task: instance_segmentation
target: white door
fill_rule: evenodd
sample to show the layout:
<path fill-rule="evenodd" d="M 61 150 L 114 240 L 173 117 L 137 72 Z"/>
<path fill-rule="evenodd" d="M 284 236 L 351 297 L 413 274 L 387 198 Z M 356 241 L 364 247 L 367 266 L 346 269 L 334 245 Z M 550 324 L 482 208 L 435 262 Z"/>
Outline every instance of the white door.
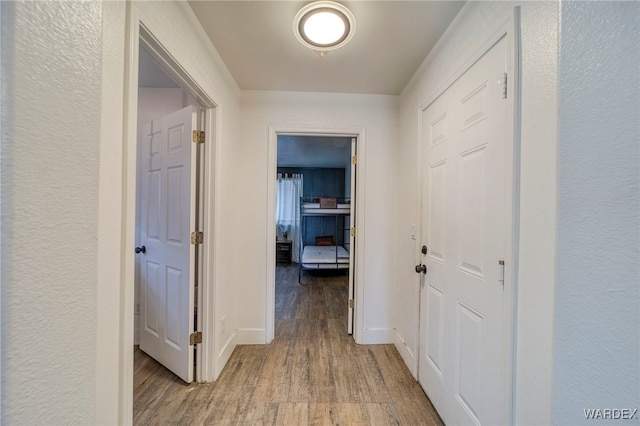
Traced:
<path fill-rule="evenodd" d="M 473 424 L 498 425 L 506 423 L 506 330 L 502 321 L 507 306 L 504 294 L 504 274 L 505 238 L 511 235 L 507 204 L 511 198 L 506 192 L 506 143 L 512 143 L 507 131 L 507 100 L 503 98 L 503 77 L 507 67 L 507 39 L 503 38 L 498 42 L 422 113 L 423 162 L 422 167 L 422 241 L 429 252 L 421 258 L 428 269 L 421 282 L 419 381 L 446 423 L 454 425 Z"/>
<path fill-rule="evenodd" d="M 349 286 L 348 293 L 349 297 L 348 308 L 348 334 L 353 334 L 354 322 L 354 306 L 353 302 L 355 299 L 355 279 L 356 275 L 355 266 L 355 232 L 352 231 L 355 229 L 356 206 L 355 202 L 356 198 L 356 151 L 357 139 L 352 138 L 351 145 L 351 154 L 350 195 L 350 203 L 351 209 L 349 217 L 349 229 L 351 230 L 349 233 Z"/>
<path fill-rule="evenodd" d="M 193 381 L 194 349 L 190 344 L 190 335 L 194 330 L 195 245 L 191 245 L 191 231 L 195 229 L 196 149 L 192 149 L 192 131 L 197 126 L 197 111 L 195 107 L 189 106 L 145 125 L 143 131 L 143 147 L 139 164 L 143 169 L 141 184 L 140 244 L 144 247 L 144 253 L 138 253 L 140 264 L 140 348 L 189 384 Z"/>

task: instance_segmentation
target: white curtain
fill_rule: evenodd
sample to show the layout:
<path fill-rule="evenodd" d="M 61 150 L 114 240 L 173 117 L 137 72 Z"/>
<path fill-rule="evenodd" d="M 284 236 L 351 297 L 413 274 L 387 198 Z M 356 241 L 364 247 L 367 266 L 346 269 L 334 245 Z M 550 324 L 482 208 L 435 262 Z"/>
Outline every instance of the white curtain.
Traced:
<path fill-rule="evenodd" d="M 276 220 L 276 230 L 278 238 L 284 238 L 284 234 L 287 234 L 287 239 L 292 241 L 292 258 L 294 262 L 299 263 L 301 242 L 300 225 L 300 197 L 302 196 L 303 184 L 303 178 L 301 174 L 278 174 L 277 181 Z"/>

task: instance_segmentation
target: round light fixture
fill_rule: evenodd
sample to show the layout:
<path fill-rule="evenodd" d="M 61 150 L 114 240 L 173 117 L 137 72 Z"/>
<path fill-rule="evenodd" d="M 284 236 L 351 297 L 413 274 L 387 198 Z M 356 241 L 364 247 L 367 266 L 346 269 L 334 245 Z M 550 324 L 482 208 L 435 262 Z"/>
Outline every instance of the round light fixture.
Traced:
<path fill-rule="evenodd" d="M 304 45 L 317 52 L 322 56 L 331 50 L 334 50 L 346 44 L 353 36 L 355 29 L 355 20 L 353 15 L 349 9 L 338 3 L 330 1 L 317 1 L 304 6 L 295 16 L 293 24 L 294 33 L 299 41 Z"/>

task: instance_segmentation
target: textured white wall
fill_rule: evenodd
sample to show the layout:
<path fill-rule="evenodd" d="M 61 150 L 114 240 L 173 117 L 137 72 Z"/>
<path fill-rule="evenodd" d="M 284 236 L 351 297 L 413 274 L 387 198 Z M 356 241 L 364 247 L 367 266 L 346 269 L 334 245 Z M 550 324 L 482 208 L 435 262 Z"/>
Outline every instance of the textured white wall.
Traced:
<path fill-rule="evenodd" d="M 230 162 L 228 146 L 234 144 L 237 121 L 239 90 L 187 4 L 180 2 L 151 3 L 99 2 L 2 2 L 2 305 L 2 423 L 27 424 L 113 424 L 130 422 L 131 410 L 131 368 L 125 356 L 133 342 L 133 286 L 122 280 L 129 251 L 121 255 L 125 240 L 134 231 L 124 227 L 123 206 L 134 186 L 126 182 L 124 158 L 126 147 L 121 139 L 125 131 L 124 97 L 126 10 L 129 6 L 187 71 L 195 78 L 218 106 L 216 137 L 220 145 L 210 147 L 220 165 L 211 175 L 219 178 Z M 236 194 L 219 179 L 211 179 L 210 190 L 216 185 L 218 201 L 209 227 L 223 240 L 233 238 L 234 211 L 222 206 Z M 233 303 L 227 297 L 233 293 L 233 281 L 228 278 L 226 251 L 217 250 L 221 265 L 212 272 L 212 278 L 221 284 L 213 298 L 215 306 Z M 121 300 L 131 301 L 131 305 L 121 306 Z"/>
<path fill-rule="evenodd" d="M 364 291 L 365 305 L 361 307 L 364 318 L 365 339 L 388 335 L 391 325 L 389 300 L 393 292 L 392 284 L 393 246 L 393 182 L 395 147 L 397 136 L 397 97 L 389 96 L 279 92 L 258 92 L 244 91 L 241 97 L 241 130 L 238 148 L 241 161 L 233 173 L 234 185 L 239 195 L 236 200 L 236 214 L 243 225 L 234 239 L 238 244 L 236 255 L 238 259 L 250 260 L 250 264 L 239 265 L 235 284 L 244 301 L 242 305 L 242 328 L 263 330 L 265 326 L 266 254 L 267 226 L 274 226 L 266 223 L 268 157 L 267 146 L 270 125 L 317 129 L 346 128 L 366 128 L 366 157 L 363 164 L 366 170 L 365 247 L 365 264 L 360 266 L 360 273 L 364 274 Z"/>
<path fill-rule="evenodd" d="M 558 245 L 554 379 L 554 424 L 587 424 L 593 422 L 585 418 L 583 409 L 639 409 L 640 379 L 640 127 L 640 2 L 579 2 L 562 3 L 560 27 L 559 84 L 558 215 Z"/>
<path fill-rule="evenodd" d="M 100 138 L 101 56 L 101 4 L 94 2 L 2 2 L 2 79 L 3 98 L 2 121 L 2 213 L 3 291 L 2 352 L 3 423 L 20 424 L 93 424 L 96 408 L 96 341 L 98 170 Z"/>
<path fill-rule="evenodd" d="M 518 285 L 517 348 L 515 418 L 517 424 L 551 424 L 553 307 L 555 251 L 556 101 L 557 29 L 558 7 L 556 2 L 522 2 L 522 124 L 520 246 Z M 410 239 L 411 224 L 418 224 L 419 195 L 416 183 L 418 177 L 419 105 L 446 81 L 484 42 L 513 11 L 516 2 L 468 2 L 402 93 L 400 118 L 402 137 L 399 142 L 396 187 L 397 220 L 394 320 L 398 338 L 396 345 L 414 374 L 416 367 L 419 281 L 412 267 L 419 261 L 418 242 Z"/>

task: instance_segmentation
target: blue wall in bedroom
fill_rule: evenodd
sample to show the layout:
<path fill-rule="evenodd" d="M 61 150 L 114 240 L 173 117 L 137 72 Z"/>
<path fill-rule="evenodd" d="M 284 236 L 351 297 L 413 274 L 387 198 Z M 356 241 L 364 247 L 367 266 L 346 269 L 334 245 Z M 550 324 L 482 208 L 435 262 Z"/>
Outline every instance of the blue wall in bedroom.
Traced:
<path fill-rule="evenodd" d="M 329 197 L 344 198 L 345 194 L 345 168 L 314 168 L 292 167 L 277 167 L 277 173 L 294 173 L 303 175 L 303 197 Z M 336 236 L 336 222 L 334 217 L 306 217 L 306 230 L 303 242 L 304 245 L 315 245 L 315 236 L 334 236 L 334 241 L 340 244 L 344 242 L 345 234 L 342 230 L 349 225 L 345 222 L 343 216 L 338 219 L 338 227 L 339 231 Z"/>
<path fill-rule="evenodd" d="M 277 167 L 277 173 L 294 173 L 303 175 L 303 197 L 330 197 L 343 198 L 345 195 L 345 168 L 313 168 L 291 167 Z"/>

